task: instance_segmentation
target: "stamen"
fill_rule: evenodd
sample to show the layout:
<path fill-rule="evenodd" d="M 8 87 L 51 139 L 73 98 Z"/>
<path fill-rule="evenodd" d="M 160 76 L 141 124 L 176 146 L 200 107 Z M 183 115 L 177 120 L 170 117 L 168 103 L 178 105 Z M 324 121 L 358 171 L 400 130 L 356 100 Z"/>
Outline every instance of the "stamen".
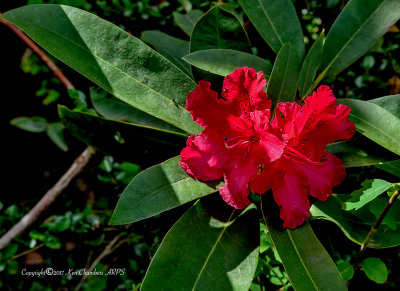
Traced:
<path fill-rule="evenodd" d="M 317 162 L 310 159 L 303 154 L 296 150 L 292 147 L 291 146 L 287 146 L 286 149 L 287 150 L 286 155 L 290 156 L 288 157 L 296 158 L 300 159 L 299 163 L 306 162 L 316 165 L 318 165 L 322 162 Z"/>

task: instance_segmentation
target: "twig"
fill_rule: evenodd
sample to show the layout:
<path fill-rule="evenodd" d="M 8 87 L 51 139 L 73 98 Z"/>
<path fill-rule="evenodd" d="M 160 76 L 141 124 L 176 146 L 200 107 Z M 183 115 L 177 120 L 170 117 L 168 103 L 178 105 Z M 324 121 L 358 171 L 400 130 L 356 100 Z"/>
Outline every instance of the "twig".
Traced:
<path fill-rule="evenodd" d="M 7 245 L 17 236 L 24 232 L 27 228 L 33 224 L 39 217 L 54 201 L 70 183 L 72 179 L 76 177 L 84 168 L 87 164 L 91 157 L 95 151 L 91 146 L 87 147 L 73 163 L 67 171 L 58 181 L 42 198 L 24 217 L 5 234 L 0 238 L 0 249 L 4 248 Z"/>
<path fill-rule="evenodd" d="M 9 28 L 34 52 L 35 52 L 38 57 L 42 59 L 47 66 L 52 70 L 54 74 L 67 89 L 76 89 L 73 85 L 60 70 L 51 60 L 29 37 L 13 24 L 2 17 L 2 13 L 0 11 L 0 22 L 7 26 Z"/>
<path fill-rule="evenodd" d="M 75 287 L 74 291 L 78 291 L 81 287 L 87 278 L 89 273 L 93 271 L 98 263 L 105 257 L 110 254 L 128 240 L 126 239 L 125 239 L 117 244 L 118 240 L 121 238 L 122 234 L 121 233 L 117 235 L 116 235 L 104 249 L 100 254 L 93 262 L 90 266 L 88 270 L 86 270 L 85 274 L 82 278 L 78 285 Z"/>
<path fill-rule="evenodd" d="M 28 254 L 35 251 L 44 246 L 43 242 L 42 244 L 39 245 L 33 248 L 27 250 L 18 254 L 13 256 L 13 257 L 10 258 L 10 262 L 12 260 L 14 260 L 20 257 Z"/>
<path fill-rule="evenodd" d="M 358 255 L 354 264 L 354 269 L 357 269 L 361 259 L 368 245 L 368 244 L 378 229 L 384 218 L 392 206 L 396 199 L 399 195 L 400 193 L 398 189 L 390 198 L 388 202 L 382 212 L 379 216 L 375 223 L 371 228 L 371 229 L 364 240 L 360 248 L 359 254 Z"/>

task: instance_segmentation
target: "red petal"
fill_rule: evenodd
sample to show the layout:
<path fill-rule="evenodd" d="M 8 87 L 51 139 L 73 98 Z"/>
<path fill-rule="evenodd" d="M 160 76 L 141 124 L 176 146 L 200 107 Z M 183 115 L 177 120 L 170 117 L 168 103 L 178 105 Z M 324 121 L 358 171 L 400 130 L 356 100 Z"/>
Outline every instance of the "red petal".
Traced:
<path fill-rule="evenodd" d="M 332 188 L 340 184 L 344 179 L 346 175 L 344 167 L 340 159 L 333 155 L 325 151 L 323 158 L 321 163 L 317 165 L 306 163 L 297 164 L 296 170 L 303 173 L 306 179 L 309 186 L 310 195 L 324 201 L 332 194 Z"/>
<path fill-rule="evenodd" d="M 286 171 L 280 178 L 274 181 L 273 192 L 274 199 L 281 208 L 280 215 L 284 222 L 284 227 L 293 229 L 300 225 L 308 218 L 310 214 L 309 210 L 310 206 L 308 198 L 308 187 L 306 180 L 302 174 L 296 171 L 291 162 L 287 161 L 281 161 L 282 165 Z"/>
<path fill-rule="evenodd" d="M 250 189 L 254 192 L 259 194 L 263 194 L 267 191 L 273 187 L 273 183 L 275 179 L 280 179 L 280 173 L 279 169 L 274 165 L 277 163 L 272 163 L 265 165 L 258 171 L 262 171 L 256 175 L 252 176 L 250 180 Z"/>
<path fill-rule="evenodd" d="M 232 150 L 227 151 L 225 147 L 223 138 L 218 135 L 212 130 L 207 129 L 199 134 L 190 136 L 187 141 L 187 145 L 181 152 L 181 158 L 180 163 L 184 170 L 191 176 L 197 179 L 205 181 L 218 179 L 222 177 L 224 171 L 222 168 L 229 159 L 234 158 L 237 151 Z"/>
<path fill-rule="evenodd" d="M 223 120 L 227 119 L 227 116 L 232 115 L 232 105 L 227 101 L 222 99 L 218 99 L 218 93 L 210 89 L 210 83 L 206 81 L 199 81 L 198 86 L 195 90 L 188 95 L 186 102 L 186 108 L 191 114 L 194 121 L 205 128 L 209 126 L 215 128 L 227 126 L 226 125 Z"/>
<path fill-rule="evenodd" d="M 261 110 L 263 111 L 271 107 L 271 101 L 267 97 L 267 93 L 262 89 L 266 86 L 266 82 L 262 72 L 257 73 L 255 69 L 251 68 L 243 67 L 237 69 L 225 77 L 223 87 L 222 96 L 230 102 L 234 102 L 238 105 L 232 113 L 239 116 L 249 117 L 250 112 L 257 110 Z"/>
<path fill-rule="evenodd" d="M 250 193 L 248 186 L 251 176 L 256 175 L 258 168 L 258 164 L 254 161 L 256 160 L 248 159 L 243 160 L 237 159 L 231 161 L 227 166 L 224 173 L 225 186 L 220 188 L 219 191 L 224 201 L 229 205 L 237 209 L 241 209 L 251 204 L 247 197 Z"/>

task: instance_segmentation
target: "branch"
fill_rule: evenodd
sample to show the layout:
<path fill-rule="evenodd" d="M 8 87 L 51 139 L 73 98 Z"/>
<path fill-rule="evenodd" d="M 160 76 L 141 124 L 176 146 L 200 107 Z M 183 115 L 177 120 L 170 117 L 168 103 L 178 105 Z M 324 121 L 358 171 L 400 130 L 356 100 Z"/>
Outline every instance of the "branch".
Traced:
<path fill-rule="evenodd" d="M 2 17 L 2 13 L 0 11 L 0 22 L 7 26 L 9 28 L 34 52 L 35 52 L 38 57 L 42 59 L 47 66 L 52 70 L 54 74 L 67 89 L 76 89 L 73 85 L 69 80 L 51 60 L 29 37 L 13 24 Z"/>
<path fill-rule="evenodd" d="M 46 210 L 70 183 L 72 179 L 76 177 L 84 168 L 87 164 L 91 157 L 95 151 L 92 147 L 88 146 L 81 154 L 73 163 L 67 171 L 58 181 L 28 213 L 15 225 L 5 234 L 0 238 L 0 249 L 4 248 L 7 245 L 17 236 L 21 234 L 38 219 L 41 214 Z"/>
<path fill-rule="evenodd" d="M 368 245 L 368 244 L 378 229 L 384 218 L 392 206 L 396 199 L 399 195 L 400 193 L 398 189 L 390 198 L 388 202 L 380 215 L 373 226 L 372 225 L 371 229 L 361 245 L 359 253 L 354 264 L 354 269 L 357 269 L 361 259 Z"/>

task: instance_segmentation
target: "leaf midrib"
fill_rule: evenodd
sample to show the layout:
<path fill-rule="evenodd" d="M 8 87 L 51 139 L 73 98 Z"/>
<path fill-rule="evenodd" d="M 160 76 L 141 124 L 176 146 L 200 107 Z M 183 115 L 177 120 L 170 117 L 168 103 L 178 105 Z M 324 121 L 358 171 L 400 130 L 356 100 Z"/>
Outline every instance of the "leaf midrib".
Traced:
<path fill-rule="evenodd" d="M 176 106 L 183 110 L 185 110 L 185 108 L 175 102 L 173 98 L 169 98 L 145 84 L 141 82 L 118 67 L 110 63 L 101 57 L 90 50 L 84 47 L 72 40 L 67 38 L 61 34 L 42 25 L 38 24 L 35 24 L 39 27 L 49 32 L 62 38 L 68 42 L 85 51 L 92 55 L 109 66 L 120 72 L 140 85 L 147 88 L 151 91 L 155 93 Z M 155 53 L 168 62 L 173 66 L 180 71 L 182 71 L 178 68 L 171 62 L 160 54 L 153 50 L 153 53 Z M 184 76 L 195 84 L 187 75 L 182 72 L 183 77 Z M 70 19 L 68 13 L 63 9 L 67 16 L 69 20 Z M 100 18 L 99 18 L 100 21 L 106 21 Z M 121 30 L 125 33 L 127 33 L 125 31 Z M 119 28 L 117 27 L 117 29 L 121 29 Z M 143 43 L 145 46 L 147 45 Z"/>
<path fill-rule="evenodd" d="M 233 210 L 225 225 L 218 237 L 208 255 L 201 269 L 200 270 L 192 289 L 192 291 L 194 291 L 200 279 L 200 278 L 204 271 L 214 251 L 221 239 L 226 230 L 229 226 L 232 218 L 234 214 L 236 209 L 233 209 Z"/>
<path fill-rule="evenodd" d="M 295 250 L 298 257 L 303 267 L 307 274 L 315 289 L 316 290 L 318 290 L 317 286 L 308 270 L 303 261 L 297 248 L 296 244 L 295 244 L 291 234 L 290 235 L 290 230 L 286 230 L 287 233 L 293 246 L 294 250 Z"/>
<path fill-rule="evenodd" d="M 386 1 L 383 1 L 376 9 L 356 31 L 348 41 L 346 42 L 335 56 L 324 70 L 325 72 L 329 72 L 328 71 L 334 62 L 340 55 L 344 49 L 346 49 L 349 43 L 353 41 L 356 35 L 366 26 L 369 21 L 381 7 L 381 6 L 385 4 Z"/>
<path fill-rule="evenodd" d="M 260 5 L 260 6 L 262 9 L 267 18 L 267 19 L 271 26 L 277 39 L 278 39 L 281 45 L 282 48 L 283 42 L 278 33 L 277 32 L 277 31 L 264 7 L 261 2 L 261 0 L 257 0 Z"/>
<path fill-rule="evenodd" d="M 349 116 L 351 116 L 372 127 L 382 134 L 387 137 L 391 140 L 396 144 L 399 146 L 399 148 L 396 153 L 399 154 L 400 145 L 400 144 L 397 140 L 393 138 L 384 131 L 377 127 L 371 123 L 370 123 L 366 120 L 362 118 L 351 113 L 349 113 Z M 381 143 L 380 141 L 379 143 Z M 386 147 L 385 145 L 384 147 Z"/>

